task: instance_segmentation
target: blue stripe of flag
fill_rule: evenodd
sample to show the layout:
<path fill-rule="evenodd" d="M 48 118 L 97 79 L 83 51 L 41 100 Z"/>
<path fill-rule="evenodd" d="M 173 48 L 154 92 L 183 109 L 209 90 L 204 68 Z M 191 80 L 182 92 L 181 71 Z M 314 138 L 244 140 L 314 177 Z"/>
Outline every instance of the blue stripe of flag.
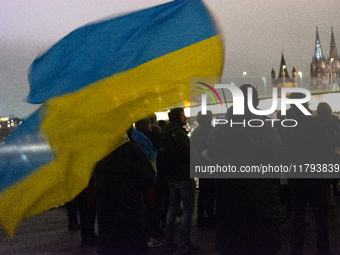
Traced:
<path fill-rule="evenodd" d="M 179 0 L 102 22 L 85 26 L 74 31 L 65 37 L 43 55 L 35 60 L 31 66 L 29 78 L 31 89 L 28 99 L 29 103 L 42 103 L 51 98 L 76 91 L 87 85 L 121 72 L 131 69 L 149 61 L 196 43 L 216 35 L 217 31 L 203 3 L 199 0 Z M 129 84 L 122 84 L 123 87 Z"/>

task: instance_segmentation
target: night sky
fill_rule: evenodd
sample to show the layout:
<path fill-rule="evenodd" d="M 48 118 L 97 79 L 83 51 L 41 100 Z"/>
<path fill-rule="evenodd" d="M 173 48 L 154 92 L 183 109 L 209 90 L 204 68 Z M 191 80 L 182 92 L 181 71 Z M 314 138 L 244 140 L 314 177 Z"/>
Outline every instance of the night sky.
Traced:
<path fill-rule="evenodd" d="M 206 0 L 205 2 L 212 13 L 224 38 L 225 50 L 225 64 L 223 77 L 240 78 L 245 70 L 248 77 L 269 77 L 272 68 L 278 73 L 282 52 L 285 58 L 287 67 L 291 76 L 291 71 L 294 67 L 303 73 L 303 77 L 309 77 L 310 71 L 310 65 L 314 52 L 316 26 L 318 26 L 322 49 L 324 56 L 329 57 L 331 33 L 332 25 L 339 54 L 340 52 L 340 22 L 339 1 L 291 0 Z M 0 0 L 0 116 L 13 115 L 20 118 L 28 117 L 38 106 L 25 103 L 25 99 L 29 91 L 27 76 L 28 68 L 35 58 L 73 30 L 90 22 L 100 19 L 164 3 L 170 1 L 154 0 L 38 0 Z"/>

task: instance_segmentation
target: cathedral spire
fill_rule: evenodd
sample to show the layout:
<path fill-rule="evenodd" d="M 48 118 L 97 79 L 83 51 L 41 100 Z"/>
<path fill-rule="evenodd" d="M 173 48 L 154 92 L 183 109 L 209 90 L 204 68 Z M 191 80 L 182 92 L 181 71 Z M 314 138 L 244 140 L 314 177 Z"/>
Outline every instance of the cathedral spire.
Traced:
<path fill-rule="evenodd" d="M 318 32 L 318 28 L 316 25 L 316 33 L 315 48 L 314 59 L 317 60 L 321 60 L 323 59 L 322 48 L 321 50 L 321 45 Z"/>
<path fill-rule="evenodd" d="M 290 78 L 288 72 L 284 57 L 283 53 L 282 52 L 280 67 L 279 74 L 278 78 L 283 78 L 283 71 L 284 69 L 285 77 L 286 78 Z"/>
<path fill-rule="evenodd" d="M 337 54 L 337 50 L 334 37 L 333 31 L 333 27 L 331 27 L 331 38 L 330 49 L 330 53 L 329 57 L 330 59 L 332 58 L 337 59 L 338 55 Z"/>

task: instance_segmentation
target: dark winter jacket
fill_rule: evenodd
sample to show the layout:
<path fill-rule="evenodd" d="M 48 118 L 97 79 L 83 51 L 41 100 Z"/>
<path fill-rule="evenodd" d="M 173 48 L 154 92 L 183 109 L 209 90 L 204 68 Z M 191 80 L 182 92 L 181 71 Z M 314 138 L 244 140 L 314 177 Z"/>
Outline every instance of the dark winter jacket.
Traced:
<path fill-rule="evenodd" d="M 339 121 L 338 117 L 335 116 L 330 114 L 331 115 L 319 115 L 315 116 L 315 120 L 316 118 L 321 124 L 321 125 L 325 127 L 328 133 L 331 140 L 332 144 L 334 148 L 339 146 L 340 144 L 340 130 Z"/>
<path fill-rule="evenodd" d="M 297 121 L 297 126 L 293 128 L 286 128 L 282 127 L 278 129 L 282 142 L 286 149 L 285 158 L 285 164 L 317 164 L 319 163 L 324 164 L 333 163 L 334 157 L 333 147 L 329 136 L 326 129 L 321 124 L 321 123 L 311 116 L 305 116 L 298 108 L 294 107 L 289 109 L 287 112 L 286 119 L 293 119 Z"/>
<path fill-rule="evenodd" d="M 295 107 L 289 109 L 287 112 L 287 119 L 295 119 L 298 123 L 296 127 L 292 128 L 285 128 L 281 127 L 279 130 L 280 137 L 282 142 L 285 147 L 285 165 L 295 165 L 303 167 L 301 179 L 293 178 L 288 180 L 289 182 L 290 190 L 293 196 L 303 193 L 308 193 L 311 198 L 311 192 L 317 192 L 322 186 L 327 187 L 330 183 L 329 179 L 324 179 L 308 178 L 308 173 L 305 173 L 306 169 L 306 164 L 332 164 L 335 162 L 333 145 L 326 129 L 317 119 L 310 116 L 306 116 L 298 109 Z"/>
<path fill-rule="evenodd" d="M 207 143 L 209 132 L 211 131 L 212 127 L 209 122 L 209 124 L 207 125 L 200 124 L 192 133 L 191 138 L 191 143 L 192 147 L 195 151 L 200 159 L 200 162 L 207 164 L 209 164 L 210 163 L 206 161 L 202 155 L 203 152 L 206 148 L 207 150 Z"/>
<path fill-rule="evenodd" d="M 163 146 L 159 153 L 160 160 L 163 162 L 161 167 L 165 168 L 166 170 L 168 182 L 174 182 L 186 180 L 190 179 L 190 140 L 185 129 L 179 124 L 175 122 L 171 122 L 164 126 L 161 132 L 161 137 Z"/>
<path fill-rule="evenodd" d="M 146 157 L 142 150 L 136 143 L 130 142 L 126 142 L 106 157 L 97 163 L 94 171 L 95 189 L 97 205 L 98 231 L 98 246 L 102 254 L 122 254 L 119 249 L 124 250 L 129 249 L 133 252 L 139 253 L 145 247 L 144 232 L 144 209 L 143 192 L 154 184 L 155 179 L 154 172 L 149 161 Z"/>
<path fill-rule="evenodd" d="M 274 254 L 278 252 L 280 248 L 279 223 L 280 218 L 279 207 L 278 185 L 276 179 L 262 179 L 258 178 L 250 179 L 241 179 L 229 178 L 227 173 L 225 179 L 217 179 L 217 188 L 216 192 L 217 196 L 216 205 L 217 226 L 216 245 L 217 250 L 222 254 L 250 254 L 257 255 Z M 230 127 L 230 125 L 220 125 L 213 128 L 209 134 L 208 143 L 208 153 L 213 165 L 226 166 L 236 166 L 238 170 L 243 166 L 278 165 L 282 163 L 284 150 L 276 130 L 267 123 L 262 127 L 258 127 L 254 128 L 241 125 L 237 125 Z M 240 122 L 251 119 L 260 119 L 261 117 L 250 114 L 249 116 L 231 116 L 235 121 Z M 245 178 L 251 178 L 249 173 Z"/>

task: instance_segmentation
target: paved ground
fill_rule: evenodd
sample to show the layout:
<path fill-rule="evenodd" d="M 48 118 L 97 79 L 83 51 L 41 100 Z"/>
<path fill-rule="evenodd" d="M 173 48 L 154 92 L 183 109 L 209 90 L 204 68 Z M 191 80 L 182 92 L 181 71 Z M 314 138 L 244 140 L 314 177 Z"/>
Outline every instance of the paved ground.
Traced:
<path fill-rule="evenodd" d="M 41 254 L 48 255 L 52 254 L 79 255 L 95 255 L 95 247 L 87 247 L 80 244 L 81 239 L 79 231 L 74 232 L 67 230 L 67 215 L 65 207 L 55 208 L 38 215 L 25 219 L 13 240 L 9 239 L 4 230 L 0 228 L 0 255 L 15 254 Z M 200 245 L 203 250 L 198 254 L 211 255 L 217 254 L 214 250 L 214 229 L 199 229 L 194 226 L 192 235 L 194 243 Z M 340 198 L 336 196 L 335 201 L 338 207 L 330 209 L 331 213 L 331 251 L 336 255 L 340 255 Z M 307 234 L 305 252 L 306 255 L 312 255 L 316 254 L 315 247 L 314 226 L 314 222 L 309 211 L 307 220 L 312 224 L 308 229 Z M 289 255 L 289 244 L 288 233 L 289 229 L 288 224 L 281 224 L 282 240 L 282 251 L 277 255 Z M 153 248 L 152 254 L 162 254 L 161 248 Z"/>

